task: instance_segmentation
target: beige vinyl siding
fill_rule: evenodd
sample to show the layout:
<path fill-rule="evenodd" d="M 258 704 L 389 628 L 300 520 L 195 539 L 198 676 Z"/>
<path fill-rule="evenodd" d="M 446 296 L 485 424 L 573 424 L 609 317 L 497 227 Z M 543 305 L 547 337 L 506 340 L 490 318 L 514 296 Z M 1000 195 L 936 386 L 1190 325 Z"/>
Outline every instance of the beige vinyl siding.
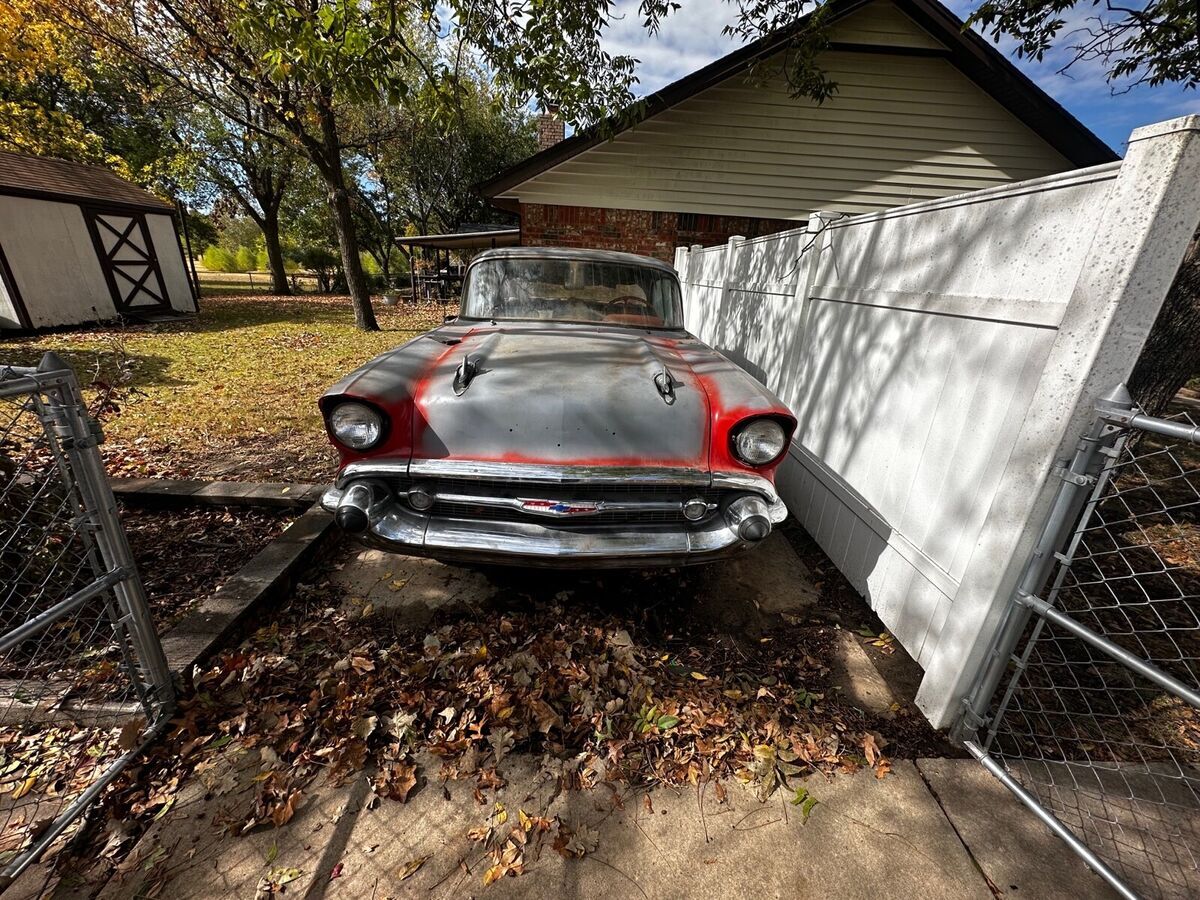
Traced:
<path fill-rule="evenodd" d="M 835 24 L 830 30 L 830 40 L 838 42 L 936 49 L 944 49 L 945 45 L 920 28 L 896 6 L 886 0 L 877 0 L 856 13 Z"/>
<path fill-rule="evenodd" d="M 503 196 L 534 203 L 740 215 L 800 220 L 816 209 L 863 213 L 1072 169 L 1070 163 L 944 58 L 836 51 L 823 56 L 823 65 L 840 87 L 835 97 L 823 105 L 791 98 L 782 74 L 751 81 L 741 75 L 708 89 L 630 130 L 508 190 Z M 880 43 L 885 32 L 894 44 L 905 38 L 896 22 L 907 23 L 907 40 L 932 39 L 890 4 L 875 3 L 839 26 L 837 40 Z"/>

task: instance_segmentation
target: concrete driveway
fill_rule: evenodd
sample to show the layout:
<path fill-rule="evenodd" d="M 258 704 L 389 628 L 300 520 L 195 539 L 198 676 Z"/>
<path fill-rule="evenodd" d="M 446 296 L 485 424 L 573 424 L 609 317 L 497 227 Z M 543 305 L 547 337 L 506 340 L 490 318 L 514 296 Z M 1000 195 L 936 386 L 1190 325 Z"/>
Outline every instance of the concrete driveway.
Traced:
<path fill-rule="evenodd" d="M 1107 896 L 1105 886 L 972 760 L 895 760 L 891 773 L 879 780 L 870 769 L 828 779 L 814 775 L 801 782 L 817 802 L 808 818 L 780 791 L 764 804 L 739 782 L 710 783 L 694 789 L 601 787 L 555 794 L 554 771 L 567 763 L 515 753 L 505 758 L 501 772 L 507 784 L 483 800 L 470 782 L 420 781 L 405 803 L 370 801 L 369 771 L 341 787 L 316 781 L 289 823 L 233 837 L 226 826 L 252 796 L 261 763 L 256 750 L 225 753 L 180 790 L 174 805 L 153 824 L 100 893 L 101 897 L 248 898 L 281 889 L 286 897 L 351 898 L 491 896 L 555 898 L 783 897 L 1062 898 Z M 345 601 L 418 627 L 437 613 L 469 615 L 503 591 L 572 589 L 579 577 L 545 573 L 500 575 L 344 546 L 322 568 Z M 759 552 L 702 574 L 695 611 L 750 639 L 775 616 L 814 618 L 818 592 L 785 536 L 776 534 Z M 487 856 L 467 833 L 495 821 L 500 808 L 505 817 L 558 815 L 581 835 L 590 851 L 578 859 L 557 853 L 548 835 L 537 835 L 525 849 L 526 873 L 484 886 Z M 897 701 L 851 632 L 837 630 L 839 686 L 860 707 L 884 714 Z M 14 896 L 80 896 L 79 886 L 47 880 L 45 870 L 33 870 L 14 889 Z M 436 759 L 420 770 L 437 772 Z"/>

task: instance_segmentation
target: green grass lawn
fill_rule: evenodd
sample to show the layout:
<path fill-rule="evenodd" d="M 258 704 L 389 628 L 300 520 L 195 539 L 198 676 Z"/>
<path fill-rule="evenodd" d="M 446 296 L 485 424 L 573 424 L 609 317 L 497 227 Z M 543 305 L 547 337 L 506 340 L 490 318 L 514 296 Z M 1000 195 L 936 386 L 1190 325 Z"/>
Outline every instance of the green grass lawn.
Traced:
<path fill-rule="evenodd" d="M 116 409 L 103 413 L 106 457 L 112 474 L 263 480 L 327 481 L 335 464 L 314 400 L 333 382 L 368 359 L 442 322 L 442 305 L 389 308 L 376 304 L 382 331 L 368 334 L 355 329 L 348 297 L 293 297 L 244 296 L 203 298 L 197 318 L 167 324 L 95 327 L 36 336 L 0 338 L 0 364 L 35 365 L 45 350 L 56 350 L 74 367 L 91 401 L 97 397 L 96 383 L 117 384 Z"/>

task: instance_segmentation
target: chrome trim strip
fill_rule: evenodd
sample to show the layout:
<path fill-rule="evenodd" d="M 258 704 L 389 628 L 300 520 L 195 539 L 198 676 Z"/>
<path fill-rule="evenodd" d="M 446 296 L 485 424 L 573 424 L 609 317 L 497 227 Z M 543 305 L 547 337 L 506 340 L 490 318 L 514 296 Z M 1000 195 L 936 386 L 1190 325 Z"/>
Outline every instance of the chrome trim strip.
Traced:
<path fill-rule="evenodd" d="M 495 462 L 464 460 L 366 460 L 347 464 L 339 473 L 336 484 L 340 487 L 354 478 L 375 476 L 381 477 L 409 475 L 413 477 L 476 479 L 484 480 L 545 482 L 562 484 L 613 483 L 680 485 L 751 490 L 760 494 L 772 505 L 780 499 L 770 479 L 751 473 L 710 473 L 704 470 L 666 467 L 607 467 Z"/>
<path fill-rule="evenodd" d="M 464 460 L 413 460 L 407 466 L 407 473 L 414 477 L 478 479 L 506 481 L 532 481 L 565 484 L 590 483 L 623 483 L 708 486 L 711 480 L 708 471 L 695 469 L 659 467 L 617 466 L 610 467 L 497 462 Z"/>
<path fill-rule="evenodd" d="M 735 473 L 715 472 L 710 475 L 713 488 L 728 489 L 740 489 L 749 490 L 760 494 L 772 505 L 780 501 L 779 497 L 772 482 L 765 477 L 751 473 Z"/>
<path fill-rule="evenodd" d="M 407 475 L 409 470 L 409 461 L 381 460 L 368 460 L 349 463 L 339 471 L 336 481 L 336 487 L 343 487 L 349 481 L 364 477 L 395 477 Z"/>

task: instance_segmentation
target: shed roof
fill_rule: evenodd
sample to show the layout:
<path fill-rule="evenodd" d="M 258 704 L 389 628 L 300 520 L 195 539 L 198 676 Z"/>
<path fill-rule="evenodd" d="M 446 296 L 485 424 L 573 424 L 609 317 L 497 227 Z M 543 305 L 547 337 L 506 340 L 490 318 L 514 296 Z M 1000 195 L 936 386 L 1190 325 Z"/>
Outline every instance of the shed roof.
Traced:
<path fill-rule="evenodd" d="M 51 200 L 86 200 L 140 209 L 171 210 L 171 205 L 103 167 L 43 157 L 35 157 L 0 151 L 0 194 Z"/>
<path fill-rule="evenodd" d="M 1112 149 L 1021 72 L 992 45 L 964 26 L 963 22 L 938 0 L 891 0 L 896 6 L 947 48 L 939 51 L 832 43 L 828 49 L 836 51 L 924 53 L 943 56 L 1074 165 L 1081 168 L 1119 159 Z M 713 86 L 750 69 L 756 63 L 786 48 L 807 23 L 805 18 L 760 38 L 640 100 L 641 108 L 635 106 L 615 116 L 602 127 L 590 127 L 527 158 L 478 186 L 479 191 L 498 205 L 507 205 L 498 195 L 604 142 L 608 137 L 656 115 Z M 830 26 L 867 6 L 872 0 L 829 0 L 826 24 Z"/>

